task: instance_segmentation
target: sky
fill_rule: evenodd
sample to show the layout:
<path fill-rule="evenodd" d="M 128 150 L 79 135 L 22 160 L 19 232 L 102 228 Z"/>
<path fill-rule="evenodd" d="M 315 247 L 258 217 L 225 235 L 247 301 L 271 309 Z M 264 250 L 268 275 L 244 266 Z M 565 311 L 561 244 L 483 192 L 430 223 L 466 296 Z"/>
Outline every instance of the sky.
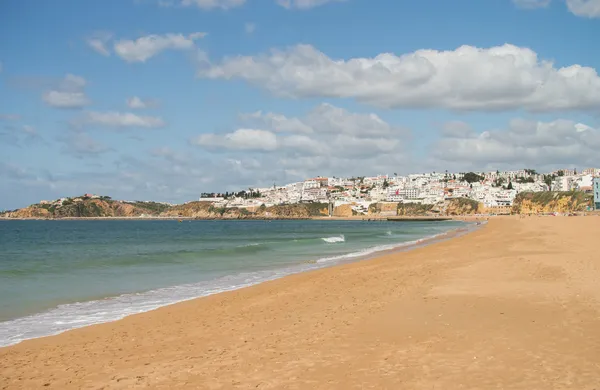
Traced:
<path fill-rule="evenodd" d="M 22 207 L 40 200 L 94 193 L 127 200 L 153 200 L 180 203 L 198 198 L 201 192 L 220 192 L 287 184 L 316 176 L 357 176 L 449 171 L 456 172 L 528 168 L 544 171 L 561 168 L 600 167 L 600 49 L 600 0 L 167 0 L 7 0 L 0 2 L 0 164 L 0 210 Z"/>

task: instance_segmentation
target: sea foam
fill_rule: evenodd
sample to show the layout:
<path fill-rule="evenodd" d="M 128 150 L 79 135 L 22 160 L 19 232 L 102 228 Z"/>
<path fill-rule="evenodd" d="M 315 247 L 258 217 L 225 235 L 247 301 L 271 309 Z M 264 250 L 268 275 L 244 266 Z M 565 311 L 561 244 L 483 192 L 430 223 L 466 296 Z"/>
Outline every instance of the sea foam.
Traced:
<path fill-rule="evenodd" d="M 324 241 L 328 243 L 336 243 L 345 242 L 345 237 L 344 235 L 341 235 L 337 236 L 321 238 Z"/>

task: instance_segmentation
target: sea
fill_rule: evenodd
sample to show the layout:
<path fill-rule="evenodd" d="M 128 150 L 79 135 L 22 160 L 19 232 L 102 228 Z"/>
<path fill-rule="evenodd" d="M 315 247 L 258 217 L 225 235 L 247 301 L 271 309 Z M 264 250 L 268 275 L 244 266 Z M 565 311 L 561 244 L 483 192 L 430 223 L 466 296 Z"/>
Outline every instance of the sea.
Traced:
<path fill-rule="evenodd" d="M 116 320 L 132 314 L 148 311 L 163 306 L 207 295 L 240 288 L 291 274 L 363 259 L 379 252 L 409 247 L 456 229 L 465 230 L 468 224 L 456 221 L 413 222 L 314 220 L 230 221 L 166 220 L 20 220 L 16 221 L 0 221 L 0 347 L 14 344 L 23 340 L 61 333 L 70 329 Z"/>

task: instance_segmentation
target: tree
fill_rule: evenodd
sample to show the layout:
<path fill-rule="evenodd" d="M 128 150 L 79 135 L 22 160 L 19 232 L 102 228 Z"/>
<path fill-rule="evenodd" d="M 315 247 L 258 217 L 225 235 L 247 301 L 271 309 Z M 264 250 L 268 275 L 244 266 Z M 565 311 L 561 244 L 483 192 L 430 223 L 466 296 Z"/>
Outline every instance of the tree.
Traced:
<path fill-rule="evenodd" d="M 387 179 L 385 179 L 383 183 L 383 188 L 385 189 L 389 187 L 389 183 Z"/>
<path fill-rule="evenodd" d="M 473 172 L 469 172 L 465 174 L 464 173 L 463 180 L 469 183 L 478 182 L 483 180 L 484 178 L 481 176 Z"/>
<path fill-rule="evenodd" d="M 564 172 L 563 170 L 559 170 L 557 173 L 558 176 L 560 177 L 564 176 Z"/>
<path fill-rule="evenodd" d="M 543 180 L 546 185 L 550 188 L 551 188 L 552 180 L 553 182 L 553 177 L 550 175 L 544 175 Z"/>
<path fill-rule="evenodd" d="M 509 182 L 508 187 L 507 185 L 507 190 L 513 190 L 513 187 L 512 182 Z"/>

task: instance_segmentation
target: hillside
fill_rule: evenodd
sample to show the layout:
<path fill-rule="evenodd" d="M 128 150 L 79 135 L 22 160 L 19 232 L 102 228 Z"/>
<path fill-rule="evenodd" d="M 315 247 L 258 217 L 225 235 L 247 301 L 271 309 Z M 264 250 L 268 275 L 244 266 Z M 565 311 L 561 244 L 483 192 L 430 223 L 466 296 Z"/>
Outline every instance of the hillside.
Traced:
<path fill-rule="evenodd" d="M 587 211 L 588 207 L 593 207 L 593 195 L 577 191 L 570 192 L 526 192 L 518 194 L 514 201 L 512 211 L 515 214 L 536 214 L 558 212 L 563 213 Z"/>
<path fill-rule="evenodd" d="M 23 218 L 42 218 L 53 219 L 57 218 L 106 217 L 132 217 L 155 216 L 159 215 L 171 207 L 165 204 L 152 202 L 129 202 L 113 200 L 108 197 L 96 197 L 92 198 L 84 196 L 81 197 L 68 198 L 45 203 L 36 204 L 20 209 L 0 214 L 1 217 L 18 219 Z"/>
<path fill-rule="evenodd" d="M 166 204 L 151 202 L 130 202 L 113 200 L 108 197 L 83 197 L 65 198 L 55 201 L 36 204 L 17 210 L 0 213 L 1 218 L 21 219 L 37 218 L 44 219 L 76 218 L 127 217 L 131 218 L 140 217 L 159 217 L 213 219 L 301 219 L 327 215 L 327 204 L 316 203 L 285 205 L 280 205 L 268 207 L 263 206 L 252 208 L 221 208 L 213 206 L 211 202 L 191 202 L 181 205 L 171 206 Z"/>

